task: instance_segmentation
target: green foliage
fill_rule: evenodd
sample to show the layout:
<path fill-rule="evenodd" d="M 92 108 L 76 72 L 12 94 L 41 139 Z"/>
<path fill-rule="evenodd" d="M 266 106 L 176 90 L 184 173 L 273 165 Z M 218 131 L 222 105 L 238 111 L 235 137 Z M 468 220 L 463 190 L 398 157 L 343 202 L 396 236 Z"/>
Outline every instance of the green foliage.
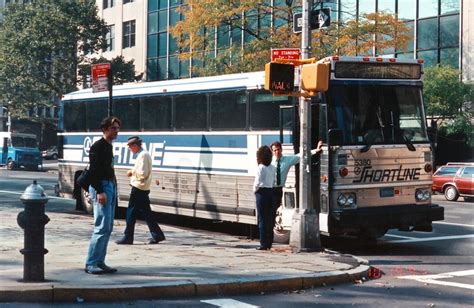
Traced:
<path fill-rule="evenodd" d="M 87 55 L 104 47 L 104 36 L 107 30 L 105 23 L 97 17 L 97 9 L 93 1 L 70 0 L 38 0 L 23 5 L 15 4 L 8 4 L 2 13 L 4 17 L 0 27 L 0 103 L 8 103 L 10 110 L 13 114 L 20 112 L 32 105 L 45 104 L 58 99 L 65 93 L 75 90 L 77 81 L 77 64 L 82 62 Z"/>
<path fill-rule="evenodd" d="M 473 118 L 471 106 L 473 101 L 474 86 L 463 83 L 460 79 L 460 70 L 448 66 L 439 65 L 425 69 L 424 84 L 424 98 L 427 115 L 435 120 L 440 128 L 440 134 L 447 136 L 465 136 L 465 141 L 474 146 L 474 137 L 472 131 L 472 122 Z"/>
<path fill-rule="evenodd" d="M 91 78 L 91 65 L 94 64 L 107 63 L 111 63 L 111 69 L 113 73 L 113 85 L 119 85 L 128 82 L 140 81 L 143 77 L 143 73 L 141 74 L 135 75 L 135 69 L 134 60 L 126 61 L 123 56 L 118 56 L 110 60 L 103 57 L 90 59 L 85 63 L 79 65 L 78 74 L 81 81 L 85 89 L 91 85 L 89 85 Z"/>

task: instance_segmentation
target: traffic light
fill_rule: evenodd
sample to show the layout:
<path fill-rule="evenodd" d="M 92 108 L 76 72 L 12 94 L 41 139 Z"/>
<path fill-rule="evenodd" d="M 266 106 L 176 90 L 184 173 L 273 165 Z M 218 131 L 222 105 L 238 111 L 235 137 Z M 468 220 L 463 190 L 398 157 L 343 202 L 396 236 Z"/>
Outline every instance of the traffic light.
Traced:
<path fill-rule="evenodd" d="M 293 92 L 294 88 L 294 64 L 281 63 L 271 62 L 265 65 L 265 89 L 273 92 L 282 93 L 286 93 Z"/>
<path fill-rule="evenodd" d="M 303 65 L 301 71 L 301 88 L 306 91 L 310 93 L 310 95 L 316 95 L 317 92 L 323 92 L 327 91 L 328 87 L 329 79 L 329 73 L 330 63 L 313 63 Z"/>

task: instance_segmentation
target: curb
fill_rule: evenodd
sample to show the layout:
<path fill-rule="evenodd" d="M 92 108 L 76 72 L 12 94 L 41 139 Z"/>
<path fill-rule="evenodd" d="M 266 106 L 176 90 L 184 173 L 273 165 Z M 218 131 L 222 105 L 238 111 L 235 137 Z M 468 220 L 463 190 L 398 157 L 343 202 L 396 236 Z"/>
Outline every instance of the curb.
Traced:
<path fill-rule="evenodd" d="M 0 302 L 102 302 L 155 299 L 182 297 L 225 295 L 238 295 L 285 291 L 352 282 L 367 276 L 370 267 L 367 260 L 352 256 L 358 261 L 359 265 L 351 270 L 323 272 L 300 277 L 253 280 L 244 279 L 228 282 L 202 283 L 198 284 L 188 281 L 169 284 L 131 285 L 123 285 L 116 287 L 109 286 L 88 288 L 73 285 L 67 286 L 55 286 L 54 284 L 45 286 L 26 286 L 22 289 L 14 288 L 0 290 Z"/>

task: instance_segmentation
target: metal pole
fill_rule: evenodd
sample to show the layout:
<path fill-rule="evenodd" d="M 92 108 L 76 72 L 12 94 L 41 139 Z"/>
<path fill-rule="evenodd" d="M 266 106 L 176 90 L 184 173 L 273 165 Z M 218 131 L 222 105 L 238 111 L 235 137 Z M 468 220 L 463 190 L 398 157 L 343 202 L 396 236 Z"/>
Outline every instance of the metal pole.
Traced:
<path fill-rule="evenodd" d="M 108 109 L 107 109 L 109 118 L 112 114 L 113 91 L 112 93 L 113 86 L 113 78 L 112 67 L 110 67 L 108 71 L 108 89 L 109 93 L 108 104 Z"/>
<path fill-rule="evenodd" d="M 300 97 L 300 153 L 301 157 L 300 161 L 299 198 L 299 208 L 296 209 L 292 222 L 292 227 L 290 237 L 290 245 L 295 252 L 306 251 L 321 251 L 321 246 L 319 234 L 319 224 L 318 215 L 312 207 L 311 188 L 311 114 L 311 99 Z M 303 0 L 302 22 L 302 35 L 301 39 L 302 59 L 309 59 L 311 46 L 310 11 L 312 7 L 313 0 Z"/>

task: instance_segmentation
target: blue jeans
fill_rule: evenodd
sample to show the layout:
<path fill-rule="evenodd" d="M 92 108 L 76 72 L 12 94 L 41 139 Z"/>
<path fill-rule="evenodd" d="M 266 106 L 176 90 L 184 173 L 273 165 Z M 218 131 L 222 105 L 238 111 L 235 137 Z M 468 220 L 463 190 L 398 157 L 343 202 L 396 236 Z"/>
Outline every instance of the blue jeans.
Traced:
<path fill-rule="evenodd" d="M 132 187 L 129 201 L 128 206 L 126 213 L 126 228 L 124 232 L 125 238 L 133 242 L 135 225 L 137 218 L 138 213 L 142 213 L 143 217 L 147 224 L 153 239 L 160 241 L 165 239 L 164 234 L 154 217 L 150 207 L 149 191 L 144 191 L 139 189 L 135 187 Z"/>
<path fill-rule="evenodd" d="M 86 262 L 86 266 L 96 266 L 101 264 L 105 264 L 105 259 L 110 236 L 113 229 L 114 219 L 114 215 L 117 199 L 117 194 L 116 185 L 113 181 L 105 180 L 100 181 L 107 196 L 107 201 L 106 205 L 99 204 L 97 198 L 97 192 L 91 185 L 89 188 L 89 193 L 93 203 L 94 217 L 94 228 L 90 243 Z"/>

